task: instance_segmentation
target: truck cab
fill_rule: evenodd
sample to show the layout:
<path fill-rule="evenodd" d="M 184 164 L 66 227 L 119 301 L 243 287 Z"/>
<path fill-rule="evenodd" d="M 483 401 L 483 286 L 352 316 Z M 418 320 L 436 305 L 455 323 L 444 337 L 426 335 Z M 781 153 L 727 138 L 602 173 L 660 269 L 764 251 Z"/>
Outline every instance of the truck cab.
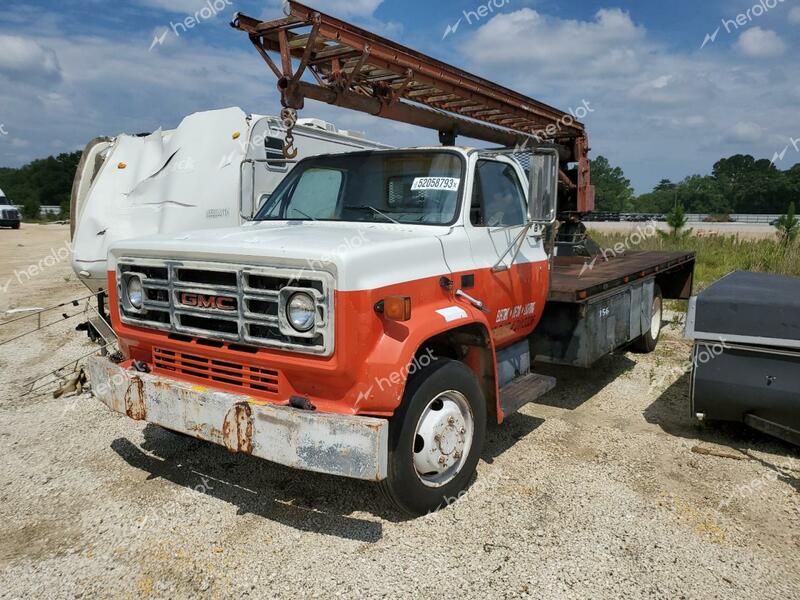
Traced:
<path fill-rule="evenodd" d="M 21 225 L 21 216 L 19 210 L 13 205 L 11 203 L 0 188 L 0 227 L 10 227 L 13 229 L 19 229 Z"/>
<path fill-rule="evenodd" d="M 555 217 L 558 159 L 555 150 L 535 150 L 523 161 L 508 154 L 455 146 L 360 152 L 314 157 L 300 161 L 249 223 L 233 229 L 185 233 L 119 242 L 110 248 L 108 282 L 111 319 L 122 353 L 118 364 L 96 356 L 89 365 L 96 395 L 115 411 L 297 468 L 379 481 L 399 508 L 415 515 L 436 509 L 467 487 L 481 452 L 488 422 L 502 423 L 522 402 L 504 402 L 500 389 L 528 377 L 528 400 L 550 389 L 555 382 L 530 374 L 530 336 L 540 320 L 548 294 L 550 273 L 545 234 Z"/>

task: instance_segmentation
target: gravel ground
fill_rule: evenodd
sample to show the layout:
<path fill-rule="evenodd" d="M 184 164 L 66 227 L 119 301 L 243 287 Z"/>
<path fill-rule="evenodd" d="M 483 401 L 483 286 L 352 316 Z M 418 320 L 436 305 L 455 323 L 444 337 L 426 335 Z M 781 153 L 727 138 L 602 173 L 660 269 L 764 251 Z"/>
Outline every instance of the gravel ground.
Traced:
<path fill-rule="evenodd" d="M 690 353 L 677 325 L 669 328 L 656 353 L 645 356 L 622 354 L 609 357 L 590 371 L 555 368 L 542 369 L 560 378 L 557 389 L 490 432 L 477 477 L 466 495 L 441 512 L 410 521 L 393 510 L 371 484 L 295 471 L 133 421 L 111 412 L 87 394 L 55 400 L 49 392 L 23 395 L 22 379 L 44 373 L 91 349 L 66 323 L 21 341 L 0 346 L 0 451 L 3 475 L 0 490 L 0 598 L 334 597 L 519 597 L 800 598 L 800 451 L 737 426 L 699 428 L 689 417 L 685 365 Z M 0 310 L 60 301 L 83 293 L 64 263 L 49 267 L 28 283 L 8 286 Z M 64 227 L 48 226 L 0 233 L 0 284 L 21 268 L 22 252 L 34 263 L 67 235 Z M 693 453 L 697 446 L 736 458 Z"/>

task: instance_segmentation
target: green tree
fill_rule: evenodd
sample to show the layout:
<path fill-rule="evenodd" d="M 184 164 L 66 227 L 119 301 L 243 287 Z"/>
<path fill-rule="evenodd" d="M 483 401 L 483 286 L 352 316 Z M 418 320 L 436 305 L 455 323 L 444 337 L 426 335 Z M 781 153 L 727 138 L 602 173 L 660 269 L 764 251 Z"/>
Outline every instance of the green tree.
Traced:
<path fill-rule="evenodd" d="M 599 156 L 591 162 L 591 177 L 596 189 L 596 211 L 614 211 L 623 212 L 633 210 L 634 191 L 629 180 L 624 175 L 623 170 L 619 167 L 613 167 L 605 156 Z"/>
<path fill-rule="evenodd" d="M 662 179 L 659 183 L 654 189 L 654 192 L 672 191 L 676 189 L 677 185 L 668 179 Z"/>
<path fill-rule="evenodd" d="M 796 217 L 795 203 L 791 201 L 787 213 L 781 216 L 778 220 L 776 226 L 781 244 L 785 246 L 794 241 L 800 232 L 800 223 Z"/>
<path fill-rule="evenodd" d="M 694 175 L 686 178 L 677 189 L 677 199 L 691 213 L 729 214 L 733 212 L 732 207 L 722 190 L 717 179 L 709 176 Z"/>
<path fill-rule="evenodd" d="M 68 212 L 73 181 L 81 155 L 79 151 L 35 160 L 19 168 L 0 168 L 0 187 L 12 203 L 22 205 L 25 218 L 38 218 L 41 205 L 59 206 Z"/>
<path fill-rule="evenodd" d="M 682 238 L 691 234 L 692 229 L 684 230 L 684 229 L 688 221 L 683 205 L 681 203 L 677 203 L 667 215 L 666 218 L 667 225 L 671 228 L 669 232 L 658 232 L 664 237 L 668 237 L 674 239 Z"/>

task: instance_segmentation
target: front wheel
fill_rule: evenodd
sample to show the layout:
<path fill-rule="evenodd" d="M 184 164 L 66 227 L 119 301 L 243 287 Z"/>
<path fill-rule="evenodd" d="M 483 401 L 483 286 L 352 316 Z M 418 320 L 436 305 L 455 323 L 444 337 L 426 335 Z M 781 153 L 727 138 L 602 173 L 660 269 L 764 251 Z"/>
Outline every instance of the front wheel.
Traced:
<path fill-rule="evenodd" d="M 663 300 L 662 293 L 659 286 L 655 284 L 653 294 L 653 300 L 651 310 L 651 323 L 648 331 L 643 335 L 632 343 L 631 347 L 634 352 L 641 353 L 650 353 L 654 351 L 657 345 L 663 325 Z"/>
<path fill-rule="evenodd" d="M 20 229 L 21 225 L 20 223 L 16 223 L 12 225 L 12 228 L 16 230 Z"/>
<path fill-rule="evenodd" d="M 438 510 L 455 501 L 467 487 L 475 471 L 485 440 L 487 415 L 485 399 L 474 373 L 460 361 L 440 359 L 429 367 L 409 378 L 403 402 L 390 423 L 390 445 L 388 461 L 388 477 L 380 484 L 386 495 L 400 510 L 415 516 Z"/>

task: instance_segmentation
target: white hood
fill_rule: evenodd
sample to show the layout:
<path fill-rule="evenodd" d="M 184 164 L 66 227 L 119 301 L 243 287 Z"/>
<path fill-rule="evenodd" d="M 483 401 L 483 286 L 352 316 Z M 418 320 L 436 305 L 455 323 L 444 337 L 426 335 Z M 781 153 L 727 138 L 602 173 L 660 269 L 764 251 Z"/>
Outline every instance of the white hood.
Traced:
<path fill-rule="evenodd" d="M 114 270 L 119 258 L 150 258 L 184 261 L 188 260 L 298 268 L 329 272 L 336 278 L 338 290 L 345 291 L 371 289 L 449 272 L 438 236 L 448 234 L 448 227 L 386 224 L 311 222 L 280 222 L 251 223 L 241 228 L 184 233 L 168 236 L 155 236 L 121 242 L 112 246 L 109 267 Z"/>

